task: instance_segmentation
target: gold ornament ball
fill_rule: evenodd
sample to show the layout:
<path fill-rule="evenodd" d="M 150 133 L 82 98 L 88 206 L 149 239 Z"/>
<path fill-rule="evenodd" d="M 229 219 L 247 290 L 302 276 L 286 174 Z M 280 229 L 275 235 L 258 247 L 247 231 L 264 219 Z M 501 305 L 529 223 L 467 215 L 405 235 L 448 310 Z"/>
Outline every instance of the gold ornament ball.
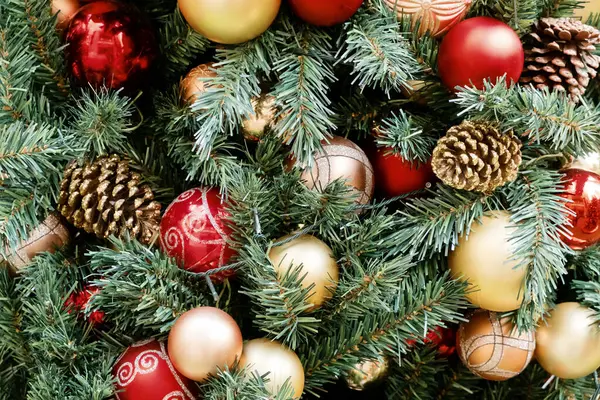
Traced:
<path fill-rule="evenodd" d="M 455 25 L 464 19 L 470 8 L 473 0 L 384 0 L 386 5 L 392 10 L 396 12 L 400 20 L 406 15 L 410 15 L 414 26 L 419 21 L 419 34 L 422 35 L 429 31 L 432 36 L 439 37 L 446 33 Z"/>
<path fill-rule="evenodd" d="M 209 85 L 201 78 L 213 78 L 219 76 L 215 70 L 214 63 L 205 63 L 207 64 L 202 64 L 192 69 L 182 80 L 180 84 L 180 94 L 182 99 L 189 104 L 192 104 L 198 100 L 199 96 L 206 91 Z"/>
<path fill-rule="evenodd" d="M 589 0 L 584 4 L 584 8 L 575 10 L 574 17 L 580 17 L 584 23 L 585 23 L 592 13 L 600 13 L 600 0 Z"/>
<path fill-rule="evenodd" d="M 179 317 L 169 333 L 168 342 L 168 354 L 176 370 L 186 377 L 196 381 L 203 381 L 211 375 L 216 374 L 219 368 L 232 367 L 242 354 L 243 344 L 241 331 L 234 319 L 224 311 L 213 307 L 199 307 L 186 312 Z"/>
<path fill-rule="evenodd" d="M 61 218 L 55 214 L 50 214 L 42 223 L 31 231 L 28 238 L 20 242 L 16 250 L 8 253 L 6 259 L 13 271 L 17 271 L 31 263 L 33 258 L 38 254 L 42 252 L 53 252 L 57 249 L 67 245 L 70 241 L 70 234 L 68 229 L 62 222 Z"/>
<path fill-rule="evenodd" d="M 252 99 L 253 114 L 245 117 L 242 123 L 243 134 L 246 139 L 252 141 L 257 141 L 261 139 L 268 130 L 272 129 L 276 121 L 277 110 L 275 104 L 275 97 L 271 95 L 263 95 Z"/>
<path fill-rule="evenodd" d="M 388 373 L 389 367 L 389 360 L 381 356 L 378 359 L 363 361 L 355 365 L 346 375 L 345 380 L 349 388 L 358 391 L 362 391 L 382 381 Z"/>
<path fill-rule="evenodd" d="M 73 15 L 78 11 L 81 6 L 79 0 L 51 0 L 51 11 L 52 15 L 57 15 L 57 26 L 60 30 L 66 28 L 70 21 Z"/>
<path fill-rule="evenodd" d="M 457 333 L 457 350 L 462 362 L 475 374 L 487 380 L 502 381 L 509 379 L 518 375 L 527 367 L 532 360 L 536 345 L 535 335 L 533 331 L 519 333 L 511 322 L 509 318 L 500 319 L 496 313 L 485 310 L 476 310 L 467 323 L 461 323 Z"/>
<path fill-rule="evenodd" d="M 454 278 L 468 280 L 471 293 L 467 294 L 467 299 L 475 306 L 491 311 L 504 312 L 514 310 L 520 307 L 525 289 L 526 268 L 516 266 L 521 264 L 521 260 L 515 259 L 511 245 L 508 240 L 513 230 L 509 212 L 503 211 L 486 212 L 480 222 L 476 221 L 471 225 L 469 234 L 460 237 L 456 248 L 449 254 L 448 265 Z"/>
<path fill-rule="evenodd" d="M 244 344 L 242 358 L 241 356 L 240 366 L 245 368 L 248 373 L 256 373 L 260 376 L 267 374 L 268 383 L 266 383 L 267 390 L 272 394 L 277 394 L 280 389 L 288 380 L 294 391 L 293 398 L 298 398 L 303 394 L 305 380 L 304 371 L 302 364 L 296 353 L 277 341 L 272 341 L 265 339 L 255 339 L 249 341 Z"/>
<path fill-rule="evenodd" d="M 322 241 L 311 235 L 302 235 L 292 240 L 289 240 L 290 236 L 286 236 L 279 239 L 278 242 L 285 242 L 284 244 L 272 247 L 269 252 L 268 257 L 278 275 L 283 276 L 289 271 L 302 265 L 302 270 L 299 276 L 306 275 L 302 281 L 302 285 L 305 289 L 314 284 L 308 300 L 312 306 L 311 310 L 319 308 L 328 300 L 332 297 L 337 287 L 339 278 L 339 268 L 333 256 L 332 250 Z"/>
<path fill-rule="evenodd" d="M 563 379 L 575 379 L 584 377 L 600 368 L 600 330 L 594 320 L 594 311 L 576 302 L 567 302 L 559 304 L 551 311 L 545 322 L 541 321 L 536 333 L 537 345 L 535 356 L 540 365 L 549 373 Z"/>
<path fill-rule="evenodd" d="M 189 25 L 195 30 L 212 41 L 224 44 L 238 44 L 254 39 L 266 31 L 275 19 L 278 13 L 282 0 L 178 0 L 178 6 Z"/>
<path fill-rule="evenodd" d="M 354 143 L 348 139 L 334 135 L 328 142 L 324 142 L 321 150 L 314 155 L 314 162 L 311 168 L 304 168 L 301 177 L 302 180 L 309 189 L 322 190 L 326 188 L 328 184 L 337 179 L 346 179 L 347 185 L 351 187 L 358 196 L 357 201 L 358 204 L 368 204 L 372 198 L 374 190 L 374 170 L 364 151 Z"/>

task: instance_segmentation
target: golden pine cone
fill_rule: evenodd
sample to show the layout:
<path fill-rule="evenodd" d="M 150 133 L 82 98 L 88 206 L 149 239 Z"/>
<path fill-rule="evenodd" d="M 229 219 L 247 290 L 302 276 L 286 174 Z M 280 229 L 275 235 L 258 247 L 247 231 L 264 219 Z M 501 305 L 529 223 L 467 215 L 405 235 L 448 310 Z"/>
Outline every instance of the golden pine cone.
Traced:
<path fill-rule="evenodd" d="M 433 152 L 432 165 L 435 174 L 445 183 L 454 188 L 487 193 L 515 179 L 521 162 L 521 141 L 511 132 L 503 134 L 495 127 L 489 123 L 464 121 L 461 125 L 452 127 L 443 138 L 439 140 Z"/>
<path fill-rule="evenodd" d="M 553 90 L 567 92 L 575 102 L 579 101 L 579 97 L 585 93 L 591 79 L 596 78 L 598 69 L 600 65 L 600 57 L 594 54 L 597 45 L 600 41 L 600 31 L 594 27 L 584 24 L 580 20 L 571 18 L 543 18 L 534 25 L 530 43 L 525 46 L 525 67 L 520 82 L 526 84 L 533 84 L 537 89 L 549 88 Z"/>
<path fill-rule="evenodd" d="M 76 227 L 96 235 L 101 238 L 105 238 L 111 235 L 120 236 L 128 232 L 131 237 L 139 239 L 143 243 L 150 243 L 158 235 L 160 223 L 160 215 L 161 205 L 154 199 L 154 195 L 149 185 L 140 185 L 141 178 L 139 174 L 130 171 L 128 161 L 121 159 L 118 155 L 102 156 L 91 163 L 80 164 L 74 161 L 66 167 L 60 190 L 58 209 L 67 220 Z"/>

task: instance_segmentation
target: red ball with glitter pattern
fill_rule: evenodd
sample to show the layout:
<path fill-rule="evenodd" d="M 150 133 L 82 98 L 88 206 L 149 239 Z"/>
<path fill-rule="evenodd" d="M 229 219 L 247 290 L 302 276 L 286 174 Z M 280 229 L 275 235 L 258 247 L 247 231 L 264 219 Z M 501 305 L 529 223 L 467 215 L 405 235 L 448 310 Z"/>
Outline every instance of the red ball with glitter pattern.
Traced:
<path fill-rule="evenodd" d="M 575 250 L 580 250 L 600 242 L 600 176 L 594 172 L 575 168 L 565 170 L 565 192 L 564 197 L 570 200 L 566 205 L 574 214 L 567 217 L 572 226 L 566 227 L 572 234 L 568 236 L 563 236 L 563 241 L 571 248 Z"/>
<path fill-rule="evenodd" d="M 150 24 L 135 7 L 110 0 L 100 0 L 85 5 L 74 15 L 69 25 L 66 36 L 67 48 L 67 65 L 74 79 L 82 86 L 90 84 L 94 87 L 106 86 L 113 89 L 124 88 L 128 90 L 136 90 L 148 76 L 152 64 L 158 53 L 155 36 Z"/>
<path fill-rule="evenodd" d="M 318 26 L 332 26 L 344 22 L 354 15 L 363 3 L 363 0 L 289 0 L 289 4 L 296 15 L 306 22 Z"/>
<path fill-rule="evenodd" d="M 213 188 L 194 188 L 183 193 L 169 205 L 162 218 L 160 228 L 160 243 L 164 252 L 170 256 L 176 258 L 185 269 L 194 272 L 205 272 L 226 265 L 229 260 L 235 253 L 228 244 L 231 231 L 225 222 L 228 215 L 221 201 L 221 197 L 218 190 Z M 233 275 L 233 270 L 226 270 L 213 275 L 214 278 L 221 279 Z"/>
<path fill-rule="evenodd" d="M 191 390 L 191 382 L 176 371 L 168 356 L 165 344 L 154 340 L 150 340 L 134 344 L 125 351 L 116 362 L 113 368 L 113 373 L 117 390 L 116 399 L 121 400 L 194 400 L 195 398 Z"/>

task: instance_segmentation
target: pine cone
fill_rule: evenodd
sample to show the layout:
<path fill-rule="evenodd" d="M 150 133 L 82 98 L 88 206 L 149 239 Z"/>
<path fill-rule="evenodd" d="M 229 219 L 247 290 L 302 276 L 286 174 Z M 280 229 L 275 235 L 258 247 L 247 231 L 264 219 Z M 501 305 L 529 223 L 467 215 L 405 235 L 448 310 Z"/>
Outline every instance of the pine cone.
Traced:
<path fill-rule="evenodd" d="M 532 40 L 525 50 L 525 68 L 520 81 L 526 84 L 532 83 L 536 87 L 540 89 L 548 87 L 554 90 L 564 91 L 568 93 L 573 101 L 578 102 L 580 96 L 584 94 L 589 84 L 590 80 L 596 78 L 598 69 L 600 65 L 600 57 L 592 53 L 596 50 L 596 46 L 600 41 L 600 31 L 591 26 L 583 24 L 580 20 L 568 18 L 544 18 L 534 24 L 533 31 L 530 35 Z"/>
<path fill-rule="evenodd" d="M 455 188 L 481 192 L 491 192 L 502 185 L 515 179 L 521 162 L 521 141 L 511 132 L 503 135 L 496 127 L 484 122 L 474 122 L 464 121 L 461 125 L 452 127 L 443 138 L 439 140 L 433 154 L 432 164 L 435 174 L 445 183 Z"/>
<path fill-rule="evenodd" d="M 136 173 L 130 171 L 128 162 L 115 155 L 101 157 L 93 162 L 81 166 L 76 162 L 72 162 L 67 166 L 61 186 L 58 209 L 75 227 L 80 228 L 101 238 L 105 238 L 111 235 L 120 236 L 127 232 L 133 237 L 138 238 L 141 242 L 150 243 L 158 233 L 160 222 L 160 204 L 154 200 L 154 194 L 149 186 L 140 184 L 141 177 Z"/>

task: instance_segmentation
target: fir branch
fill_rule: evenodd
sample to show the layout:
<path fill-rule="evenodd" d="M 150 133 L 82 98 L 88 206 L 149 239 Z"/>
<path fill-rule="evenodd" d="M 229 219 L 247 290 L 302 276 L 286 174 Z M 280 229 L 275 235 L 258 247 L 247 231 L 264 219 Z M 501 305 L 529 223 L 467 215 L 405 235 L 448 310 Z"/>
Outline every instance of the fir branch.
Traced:
<path fill-rule="evenodd" d="M 462 363 L 457 366 L 451 366 L 444 371 L 438 374 L 438 378 L 441 384 L 437 387 L 433 397 L 432 398 L 436 400 L 464 400 L 468 394 L 472 400 L 480 400 L 481 392 L 481 379 L 470 371 Z"/>
<path fill-rule="evenodd" d="M 364 8 L 358 11 L 349 23 L 345 25 L 346 37 L 336 56 L 338 63 L 348 63 L 353 65 L 354 84 L 358 83 L 359 87 L 381 87 L 389 96 L 391 91 L 399 92 L 410 87 L 408 81 L 414 79 L 421 71 L 421 67 L 409 49 L 409 44 L 401 34 L 396 16 L 388 12 L 371 12 Z"/>
<path fill-rule="evenodd" d="M 507 89 L 504 79 L 499 79 L 495 85 L 485 82 L 483 91 L 473 88 L 461 88 L 454 102 L 464 109 L 461 114 L 465 114 L 473 119 L 494 120 L 505 130 L 513 130 L 516 134 L 525 138 L 525 147 L 529 144 L 545 145 L 550 153 L 563 152 L 568 155 L 586 154 L 595 151 L 600 145 L 600 129 L 597 122 L 600 118 L 600 106 L 593 106 L 584 102 L 576 107 L 565 95 L 547 90 L 537 90 L 530 87 L 512 86 Z"/>
<path fill-rule="evenodd" d="M 569 251 L 559 236 L 567 234 L 564 227 L 567 226 L 569 213 L 562 195 L 562 175 L 549 170 L 534 170 L 520 172 L 519 179 L 506 187 L 507 197 L 512 215 L 511 219 L 516 228 L 509 241 L 513 248 L 514 259 L 520 260 L 518 268 L 527 268 L 526 290 L 523 294 L 523 304 L 518 313 L 516 321 L 519 329 L 530 330 L 535 326 L 538 317 L 543 314 L 547 305 L 552 302 L 559 278 L 567 273 L 565 256 Z"/>
<path fill-rule="evenodd" d="M 142 337 L 160 337 L 166 334 L 180 315 L 195 307 L 211 305 L 209 298 L 203 294 L 207 292 L 204 278 L 195 276 L 180 268 L 170 259 L 160 251 L 150 249 L 135 241 L 124 241 L 113 238 L 111 242 L 114 249 L 102 248 L 88 253 L 91 267 L 98 275 L 92 284 L 102 289 L 93 296 L 86 311 L 102 310 L 118 330 L 128 335 L 138 335 Z"/>
<path fill-rule="evenodd" d="M 324 31 L 307 26 L 296 27 L 288 20 L 284 18 L 282 30 L 277 32 L 282 47 L 281 54 L 275 61 L 274 69 L 278 75 L 279 81 L 274 88 L 273 94 L 276 99 L 276 105 L 280 110 L 278 114 L 278 121 L 274 129 L 278 136 L 284 139 L 285 143 L 291 146 L 294 157 L 302 164 L 311 164 L 314 152 L 321 149 L 321 141 L 330 137 L 328 131 L 335 128 L 330 119 L 333 115 L 330 105 L 331 101 L 328 95 L 328 85 L 336 79 L 331 65 L 328 60 L 331 60 L 331 37 Z"/>
<path fill-rule="evenodd" d="M 596 281 L 583 281 L 577 280 L 573 281 L 571 285 L 573 289 L 577 292 L 578 298 L 581 303 L 595 311 L 595 322 L 600 322 L 600 281 L 597 277 Z"/>
<path fill-rule="evenodd" d="M 381 111 L 383 104 L 368 99 L 363 93 L 353 93 L 352 97 L 343 97 L 335 106 L 335 113 L 331 121 L 340 128 L 340 134 L 347 134 L 350 132 L 359 133 L 365 136 L 370 135 L 376 120 Z"/>
<path fill-rule="evenodd" d="M 443 371 L 446 367 L 445 360 L 436 359 L 437 350 L 427 347 L 423 347 L 409 353 L 402 359 L 400 364 L 393 363 L 385 388 L 386 398 L 391 399 L 406 400 L 410 399 L 423 400 L 429 400 L 434 399 L 434 392 L 438 386 L 436 379 L 436 375 Z"/>
<path fill-rule="evenodd" d="M 216 376 L 209 380 L 202 387 L 202 398 L 208 400 L 254 400 L 258 399 L 267 400 L 287 400 L 293 398 L 294 390 L 289 381 L 288 381 L 280 387 L 277 393 L 270 393 L 265 385 L 269 380 L 269 375 L 263 376 L 259 376 L 255 373 L 251 373 L 247 370 L 241 369 L 229 370 L 219 371 Z"/>
<path fill-rule="evenodd" d="M 510 26 L 520 34 L 524 34 L 528 32 L 530 27 L 539 17 L 542 11 L 539 0 L 522 0 L 518 1 L 510 0 L 479 0 L 475 1 L 468 14 L 468 18 L 478 16 L 489 16 L 501 20 Z"/>
<path fill-rule="evenodd" d="M 70 110 L 71 128 L 74 134 L 74 145 L 81 150 L 80 157 L 86 156 L 93 159 L 99 156 L 115 152 L 120 153 L 125 153 L 127 138 L 125 134 L 133 130 L 131 120 L 134 110 L 134 105 L 132 99 L 120 95 L 120 91 L 111 91 L 107 89 L 93 90 L 83 91 L 81 96 Z"/>
<path fill-rule="evenodd" d="M 437 141 L 437 137 L 433 135 L 430 129 L 426 130 L 426 126 L 427 122 L 425 118 L 413 116 L 400 109 L 397 115 L 393 113 L 388 117 L 381 121 L 376 139 L 378 146 L 384 147 L 390 149 L 393 154 L 396 154 L 406 160 L 413 161 L 427 162 L 429 159 Z"/>
<path fill-rule="evenodd" d="M 582 2 L 579 0 L 542 0 L 541 5 L 542 12 L 540 17 L 551 17 L 555 18 L 568 17 L 573 17 L 573 12 L 582 7 Z"/>

